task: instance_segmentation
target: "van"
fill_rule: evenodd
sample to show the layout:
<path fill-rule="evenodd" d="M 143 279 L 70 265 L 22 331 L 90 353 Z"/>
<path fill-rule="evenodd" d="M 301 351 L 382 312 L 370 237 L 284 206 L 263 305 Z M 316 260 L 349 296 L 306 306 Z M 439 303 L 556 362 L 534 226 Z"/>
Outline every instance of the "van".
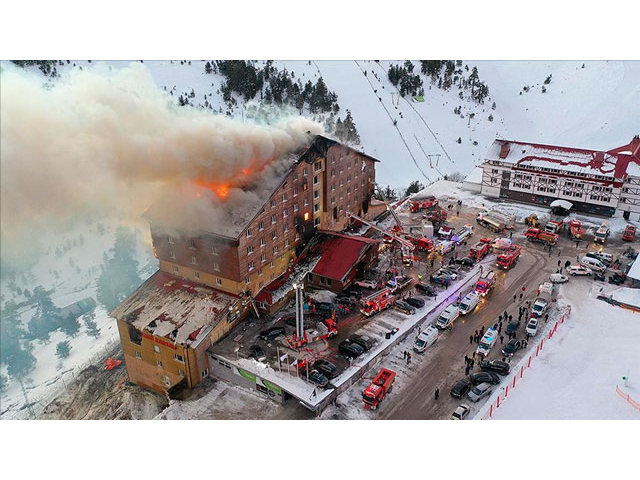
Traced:
<path fill-rule="evenodd" d="M 472 312 L 476 307 L 480 301 L 480 295 L 475 291 L 467 294 L 461 301 L 459 305 L 460 314 L 465 315 Z"/>
<path fill-rule="evenodd" d="M 599 260 L 595 258 L 589 256 L 585 256 L 581 258 L 580 264 L 592 270 L 600 272 L 604 272 L 606 269 L 605 265 Z"/>
<path fill-rule="evenodd" d="M 494 345 L 498 337 L 498 332 L 492 327 L 485 332 L 482 338 L 479 342 L 476 352 L 479 354 L 486 356 Z"/>
<path fill-rule="evenodd" d="M 459 315 L 459 308 L 453 304 L 449 304 L 441 313 L 436 322 L 436 328 L 440 329 L 444 329 L 450 327 Z"/>
<path fill-rule="evenodd" d="M 439 333 L 437 329 L 431 326 L 430 325 L 427 329 L 419 334 L 414 343 L 413 349 L 419 353 L 425 352 L 426 348 L 435 343 L 438 337 Z"/>
<path fill-rule="evenodd" d="M 609 268 L 613 262 L 613 255 L 608 253 L 602 252 L 588 252 L 588 253 L 584 255 L 587 257 L 594 258 L 598 260 L 604 265 Z"/>

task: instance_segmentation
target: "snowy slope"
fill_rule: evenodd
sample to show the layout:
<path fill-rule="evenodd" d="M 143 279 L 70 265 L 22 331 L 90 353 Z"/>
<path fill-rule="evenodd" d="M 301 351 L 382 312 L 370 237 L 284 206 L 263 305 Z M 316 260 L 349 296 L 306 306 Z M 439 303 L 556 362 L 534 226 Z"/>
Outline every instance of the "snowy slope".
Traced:
<path fill-rule="evenodd" d="M 616 385 L 620 386 L 636 400 L 640 402 L 640 350 L 635 342 L 628 340 L 637 336 L 640 315 L 596 299 L 599 288 L 596 283 L 588 296 L 584 296 L 586 285 L 582 282 L 573 280 L 561 287 L 560 296 L 572 306 L 571 314 L 548 345 L 518 386 L 509 393 L 509 397 L 494 413 L 494 419 L 640 419 L 640 413 L 616 394 Z M 623 386 L 622 376 L 629 372 L 629 386 Z"/>

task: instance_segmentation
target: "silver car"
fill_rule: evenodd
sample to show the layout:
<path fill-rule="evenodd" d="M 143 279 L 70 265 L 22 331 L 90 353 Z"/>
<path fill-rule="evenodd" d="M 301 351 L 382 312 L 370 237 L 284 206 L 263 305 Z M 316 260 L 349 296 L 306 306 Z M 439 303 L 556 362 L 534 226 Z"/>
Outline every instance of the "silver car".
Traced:
<path fill-rule="evenodd" d="M 484 397 L 490 394 L 492 388 L 489 383 L 481 383 L 473 388 L 467 395 L 470 400 L 474 402 L 477 402 Z"/>

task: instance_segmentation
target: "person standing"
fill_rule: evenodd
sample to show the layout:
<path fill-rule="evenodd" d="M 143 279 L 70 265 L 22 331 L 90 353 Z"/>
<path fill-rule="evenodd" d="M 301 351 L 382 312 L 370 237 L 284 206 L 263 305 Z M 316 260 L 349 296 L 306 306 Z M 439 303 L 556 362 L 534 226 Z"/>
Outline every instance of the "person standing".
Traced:
<path fill-rule="evenodd" d="M 502 345 L 503 343 L 504 338 L 501 334 L 500 336 L 500 341 Z"/>
<path fill-rule="evenodd" d="M 471 334 L 470 339 L 470 344 L 473 344 L 473 337 Z"/>
<path fill-rule="evenodd" d="M 438 400 L 439 396 L 439 389 L 437 386 L 434 393 L 435 400 Z"/>
<path fill-rule="evenodd" d="M 468 364 L 465 368 L 465 376 L 468 376 L 469 374 L 470 368 Z"/>

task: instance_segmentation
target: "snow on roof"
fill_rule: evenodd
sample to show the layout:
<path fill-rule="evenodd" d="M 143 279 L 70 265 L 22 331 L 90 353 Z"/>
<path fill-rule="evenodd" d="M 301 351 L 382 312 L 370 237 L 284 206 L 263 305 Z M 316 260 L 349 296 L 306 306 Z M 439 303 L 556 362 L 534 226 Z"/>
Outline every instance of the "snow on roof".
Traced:
<path fill-rule="evenodd" d="M 527 143 L 496 139 L 490 147 L 486 156 L 486 161 L 500 161 L 529 167 L 550 168 L 573 172 L 619 178 L 624 175 L 626 169 L 616 168 L 619 161 L 623 167 L 628 167 L 627 163 L 633 164 L 633 161 L 628 161 L 631 157 L 619 154 L 612 154 L 607 152 L 555 146 Z M 504 158 L 500 157 L 504 144 L 509 146 L 507 154 Z M 620 157 L 625 157 L 621 162 Z"/>
<path fill-rule="evenodd" d="M 640 289 L 627 287 L 623 287 L 611 292 L 610 298 L 618 302 L 631 306 L 640 308 Z"/>
<path fill-rule="evenodd" d="M 481 167 L 477 166 L 467 175 L 467 176 L 464 180 L 464 182 L 479 184 L 482 182 L 483 169 Z"/>
<path fill-rule="evenodd" d="M 640 255 L 638 255 L 634 261 L 627 275 L 629 277 L 636 280 L 640 280 Z"/>
<path fill-rule="evenodd" d="M 358 260 L 364 252 L 367 246 L 378 241 L 367 237 L 342 235 L 329 232 L 320 232 L 325 234 L 326 238 L 320 243 L 312 248 L 312 253 L 321 255 L 321 258 L 312 271 L 312 273 L 328 278 L 341 281 Z"/>
<path fill-rule="evenodd" d="M 111 316 L 124 321 L 141 331 L 145 331 L 154 335 L 167 338 L 175 344 L 195 345 L 210 332 L 226 313 L 229 307 L 237 301 L 236 297 L 220 292 L 212 288 L 181 279 L 162 271 L 157 271 L 115 309 L 111 312 Z"/>

